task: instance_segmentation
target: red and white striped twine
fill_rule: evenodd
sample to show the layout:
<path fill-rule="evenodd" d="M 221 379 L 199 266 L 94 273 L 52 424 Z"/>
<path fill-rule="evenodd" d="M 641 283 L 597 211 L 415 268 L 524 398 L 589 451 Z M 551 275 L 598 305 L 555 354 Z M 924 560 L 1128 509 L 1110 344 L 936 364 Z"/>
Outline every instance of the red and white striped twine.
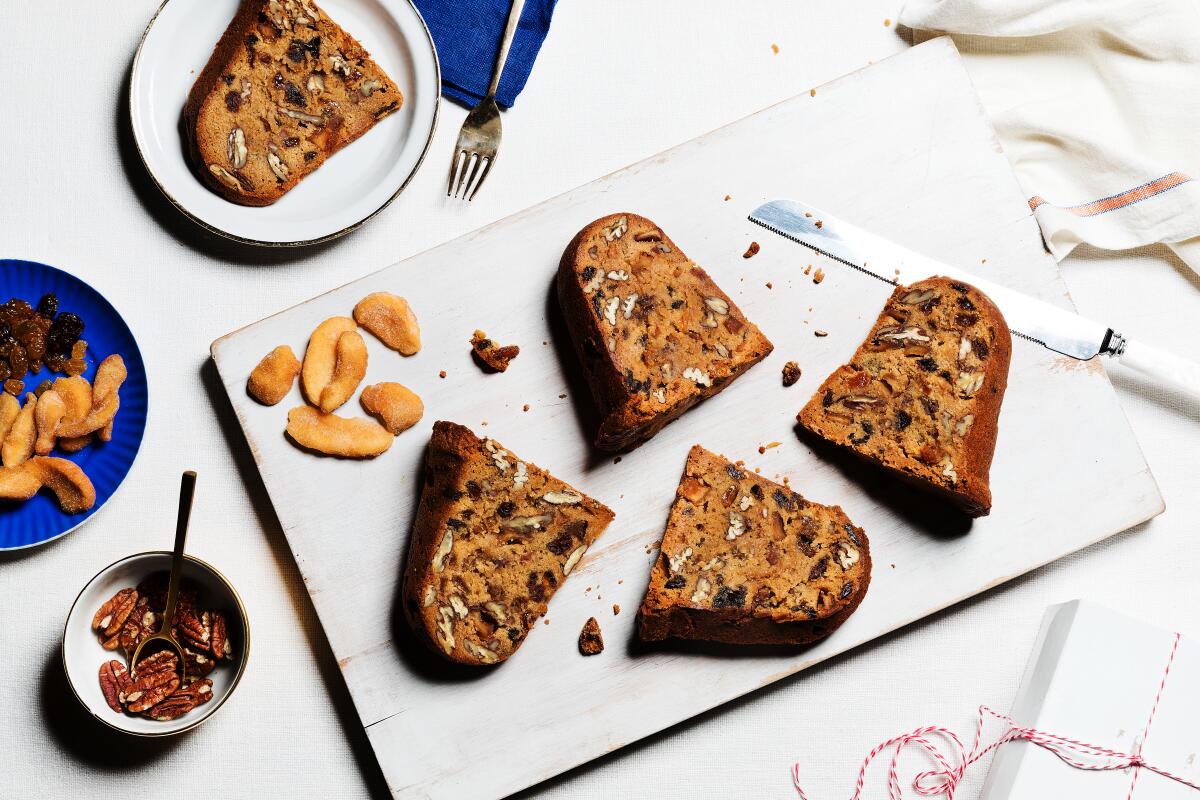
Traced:
<path fill-rule="evenodd" d="M 913 778 L 912 787 L 917 795 L 928 797 L 945 796 L 946 800 L 952 800 L 967 768 L 1001 745 L 1014 740 L 1024 740 L 1049 751 L 1070 766 L 1081 770 L 1100 771 L 1133 769 L 1127 800 L 1131 799 L 1140 770 L 1144 769 L 1196 790 L 1200 790 L 1200 785 L 1145 761 L 1141 754 L 1178 649 L 1180 635 L 1175 635 L 1164 672 L 1144 731 L 1132 753 L 1126 753 L 1018 725 L 1011 717 L 984 706 L 979 707 L 975 736 L 969 752 L 954 731 L 940 726 L 925 726 L 884 741 L 871 750 L 861 766 L 851 800 L 860 800 L 864 788 L 866 772 L 872 761 L 882 752 L 894 748 L 888 771 L 888 787 L 891 800 L 903 800 L 899 770 L 900 757 L 905 748 L 911 745 L 919 747 L 937 764 L 936 768 L 921 772 Z M 1007 729 L 994 741 L 985 747 L 981 745 L 984 726 L 989 716 L 1005 724 Z M 809 800 L 800 784 L 800 766 L 797 762 L 792 769 L 793 781 L 800 800 Z M 949 756 L 939 748 L 938 741 L 949 750 Z"/>

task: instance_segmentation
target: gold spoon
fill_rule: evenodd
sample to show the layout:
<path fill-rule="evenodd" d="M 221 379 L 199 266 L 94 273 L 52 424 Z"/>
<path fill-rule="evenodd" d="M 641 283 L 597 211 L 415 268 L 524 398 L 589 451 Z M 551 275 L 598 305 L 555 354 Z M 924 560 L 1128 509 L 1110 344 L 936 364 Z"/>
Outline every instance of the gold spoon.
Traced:
<path fill-rule="evenodd" d="M 184 561 L 184 548 L 194 496 L 197 474 L 193 471 L 185 471 L 182 476 L 175 542 L 170 573 L 166 605 L 160 630 L 156 633 L 143 639 L 137 646 L 130 661 L 130 676 L 135 676 L 141 653 L 147 644 L 155 641 L 157 650 L 174 649 L 177 659 L 178 672 L 182 683 L 186 675 L 186 664 L 182 647 L 173 634 L 173 628 L 176 606 L 182 580 L 182 572 Z"/>

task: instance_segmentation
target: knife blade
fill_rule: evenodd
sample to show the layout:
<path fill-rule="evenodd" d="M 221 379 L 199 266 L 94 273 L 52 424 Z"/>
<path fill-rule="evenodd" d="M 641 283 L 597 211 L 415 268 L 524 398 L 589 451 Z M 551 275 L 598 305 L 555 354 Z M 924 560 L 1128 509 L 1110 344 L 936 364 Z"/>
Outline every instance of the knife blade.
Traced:
<path fill-rule="evenodd" d="M 752 222 L 892 286 L 906 285 L 937 275 L 973 285 L 991 298 L 1000 309 L 1012 333 L 1072 358 L 1087 360 L 1115 345 L 1112 329 L 915 252 L 870 233 L 811 206 L 792 200 L 776 200 L 758 207 L 748 216 Z"/>
<path fill-rule="evenodd" d="M 1200 365 L 1140 343 L 1132 343 L 1109 327 L 910 250 L 806 204 L 790 199 L 779 199 L 759 206 L 749 216 L 750 221 L 862 273 L 893 286 L 907 285 L 937 275 L 973 285 L 991 298 L 1001 311 L 1013 334 L 1058 353 L 1080 360 L 1089 360 L 1099 354 L 1116 357 L 1125 365 L 1200 398 Z"/>

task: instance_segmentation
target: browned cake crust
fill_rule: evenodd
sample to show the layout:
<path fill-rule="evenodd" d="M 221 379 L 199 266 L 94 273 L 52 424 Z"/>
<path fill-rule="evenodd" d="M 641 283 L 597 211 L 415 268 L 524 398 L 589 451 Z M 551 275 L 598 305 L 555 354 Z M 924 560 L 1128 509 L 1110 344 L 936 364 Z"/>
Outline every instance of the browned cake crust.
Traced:
<path fill-rule="evenodd" d="M 772 344 L 700 267 L 690 261 L 653 221 L 625 211 L 598 219 L 583 228 L 567 247 L 558 270 L 557 291 L 564 316 L 602 418 L 594 444 L 601 450 L 618 451 L 638 446 L 698 402 L 723 390 L 733 379 L 772 352 Z"/>
<path fill-rule="evenodd" d="M 640 613 L 640 636 L 646 641 L 673 637 L 739 644 L 803 644 L 826 637 L 849 617 L 865 597 L 871 574 L 870 544 L 864 532 L 850 521 L 840 507 L 812 503 L 787 487 L 755 475 L 697 445 L 691 449 Z"/>
<path fill-rule="evenodd" d="M 404 609 L 411 627 L 430 648 L 454 662 L 481 665 L 502 662 L 515 652 L 586 550 L 611 522 L 614 512 L 531 463 L 523 462 L 493 439 L 478 439 L 467 427 L 439 420 L 434 427 L 426 458 L 425 482 L 413 532 L 403 582 Z"/>
<path fill-rule="evenodd" d="M 989 514 L 992 501 L 988 478 L 997 436 L 997 422 L 1008 377 L 1012 336 L 998 308 L 979 289 L 938 276 L 895 290 L 869 334 L 852 359 L 829 376 L 797 417 L 804 428 L 959 506 L 969 517 Z"/>
<path fill-rule="evenodd" d="M 404 98 L 395 83 L 369 57 L 367 52 L 310 0 L 244 0 L 192 88 L 183 113 L 193 167 L 207 185 L 228 200 L 242 205 L 261 206 L 272 204 L 333 155 L 401 106 Z"/>

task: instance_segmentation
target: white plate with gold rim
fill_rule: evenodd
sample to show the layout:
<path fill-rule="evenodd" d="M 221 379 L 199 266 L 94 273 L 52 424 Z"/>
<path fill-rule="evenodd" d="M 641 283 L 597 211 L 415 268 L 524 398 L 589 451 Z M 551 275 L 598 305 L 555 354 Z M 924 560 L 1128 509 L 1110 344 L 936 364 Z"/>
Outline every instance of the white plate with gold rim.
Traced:
<path fill-rule="evenodd" d="M 350 232 L 379 212 L 403 190 L 421 164 L 435 131 L 440 91 L 440 68 L 431 36 L 421 16 L 409 0 L 327 0 L 319 8 L 361 42 L 378 64 L 396 81 L 405 97 L 402 107 L 338 153 L 271 206 L 254 208 L 231 203 L 204 186 L 191 171 L 180 121 L 187 95 L 240 4 L 238 0 L 166 0 L 148 25 L 135 56 L 131 75 L 129 105 L 134 140 L 149 174 L 168 199 L 187 216 L 210 231 L 244 243 L 272 246 L 296 246 L 326 241 Z"/>

